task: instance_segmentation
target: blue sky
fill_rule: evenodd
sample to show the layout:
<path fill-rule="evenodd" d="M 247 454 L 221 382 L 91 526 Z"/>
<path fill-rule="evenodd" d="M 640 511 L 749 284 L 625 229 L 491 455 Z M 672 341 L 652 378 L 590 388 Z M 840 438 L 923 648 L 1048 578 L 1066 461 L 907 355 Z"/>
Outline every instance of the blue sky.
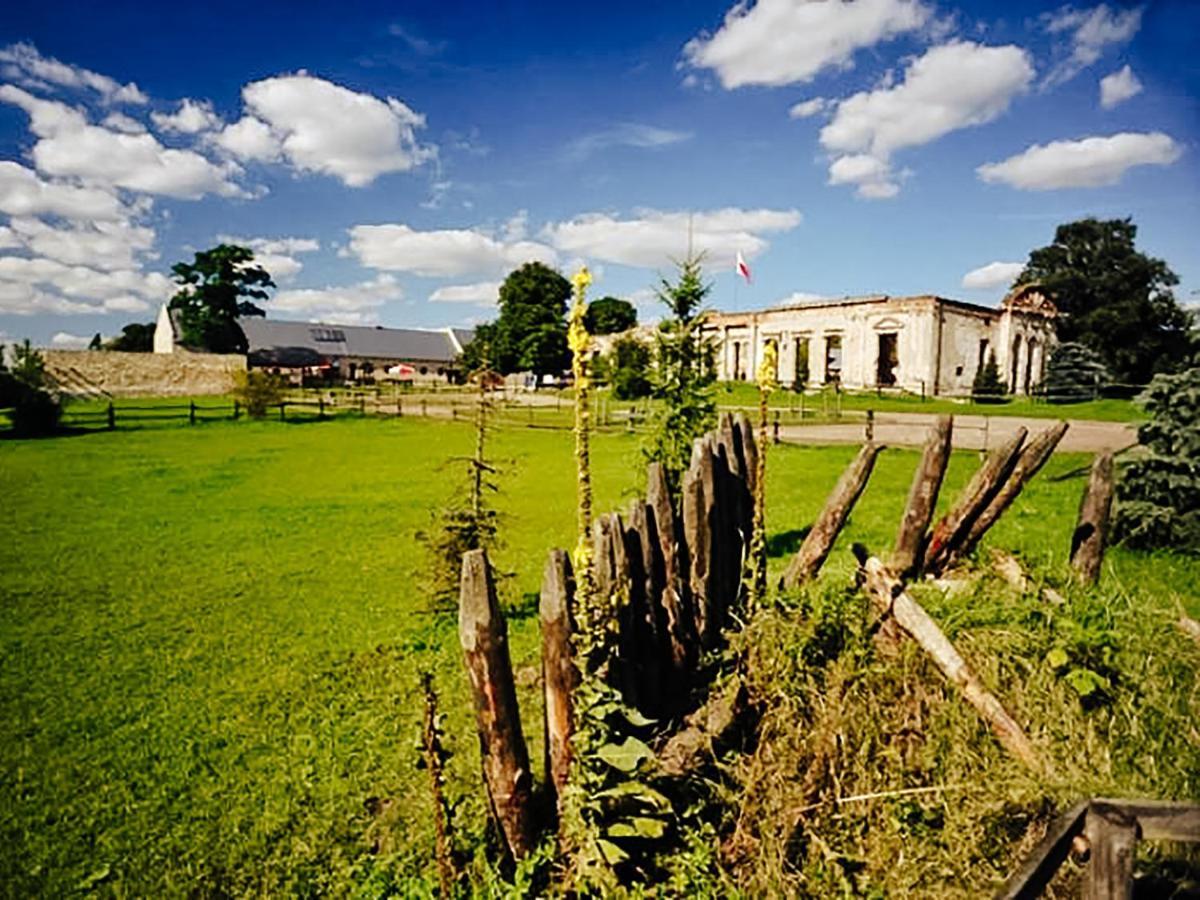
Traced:
<path fill-rule="evenodd" d="M 0 341 L 29 337 L 43 345 L 67 346 L 149 319 L 172 292 L 169 265 L 227 237 L 251 243 L 279 283 L 269 316 L 426 327 L 482 321 L 493 317 L 496 287 L 510 268 L 536 258 L 569 270 L 586 260 L 597 276 L 596 292 L 634 298 L 645 317 L 658 315 L 650 290 L 692 239 L 707 255 L 715 308 L 754 308 L 795 296 L 929 292 L 985 303 L 997 302 L 1031 249 L 1049 242 L 1056 224 L 1087 215 L 1135 218 L 1142 249 L 1166 259 L 1183 280 L 1176 294 L 1186 304 L 1200 300 L 1200 59 L 1194 54 L 1200 5 L 1187 1 L 1085 5 L 870 0 L 760 3 L 610 3 L 603 5 L 507 3 L 104 5 L 46 2 L 9 9 L 0 24 Z M 754 284 L 735 287 L 733 258 L 740 249 L 754 270 Z"/>

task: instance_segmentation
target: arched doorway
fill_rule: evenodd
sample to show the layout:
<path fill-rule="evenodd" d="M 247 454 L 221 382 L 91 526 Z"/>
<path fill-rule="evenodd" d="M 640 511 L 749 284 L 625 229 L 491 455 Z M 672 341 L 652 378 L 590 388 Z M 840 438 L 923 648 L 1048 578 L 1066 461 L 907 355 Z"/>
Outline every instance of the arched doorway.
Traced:
<path fill-rule="evenodd" d="M 1038 341 L 1034 338 L 1030 338 L 1027 343 L 1026 350 L 1026 356 L 1023 391 L 1027 396 L 1031 391 L 1031 387 L 1036 385 L 1033 381 L 1034 373 L 1034 363 L 1038 348 Z"/>
<path fill-rule="evenodd" d="M 1022 339 L 1018 334 L 1013 341 L 1010 362 L 1010 393 L 1017 393 L 1020 371 Z"/>

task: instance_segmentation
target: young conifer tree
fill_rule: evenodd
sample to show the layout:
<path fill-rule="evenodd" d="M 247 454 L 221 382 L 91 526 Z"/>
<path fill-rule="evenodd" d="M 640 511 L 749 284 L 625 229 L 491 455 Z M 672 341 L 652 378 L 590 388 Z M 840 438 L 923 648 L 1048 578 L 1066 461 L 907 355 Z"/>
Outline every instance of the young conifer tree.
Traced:
<path fill-rule="evenodd" d="M 688 465 L 694 440 L 712 428 L 716 421 L 716 406 L 714 396 L 715 372 L 712 348 L 704 339 L 701 331 L 705 313 L 702 305 L 712 286 L 703 282 L 700 256 L 690 255 L 679 264 L 679 274 L 675 284 L 663 279 L 658 290 L 659 299 L 669 308 L 670 315 L 660 324 L 655 343 L 655 364 L 652 375 L 652 396 L 660 402 L 646 454 L 650 461 L 662 463 L 672 493 L 677 497 L 682 475 Z"/>

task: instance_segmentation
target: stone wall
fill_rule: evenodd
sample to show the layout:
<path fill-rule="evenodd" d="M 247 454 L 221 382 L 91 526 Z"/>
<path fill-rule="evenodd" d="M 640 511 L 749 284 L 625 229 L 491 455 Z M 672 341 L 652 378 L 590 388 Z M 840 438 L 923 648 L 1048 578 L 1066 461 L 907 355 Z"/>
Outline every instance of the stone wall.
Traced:
<path fill-rule="evenodd" d="M 181 351 L 169 355 L 102 351 L 43 350 L 48 373 L 69 393 L 94 394 L 103 391 L 116 396 L 178 396 L 228 393 L 233 388 L 233 372 L 246 370 L 246 357 L 235 354 L 212 354 Z"/>

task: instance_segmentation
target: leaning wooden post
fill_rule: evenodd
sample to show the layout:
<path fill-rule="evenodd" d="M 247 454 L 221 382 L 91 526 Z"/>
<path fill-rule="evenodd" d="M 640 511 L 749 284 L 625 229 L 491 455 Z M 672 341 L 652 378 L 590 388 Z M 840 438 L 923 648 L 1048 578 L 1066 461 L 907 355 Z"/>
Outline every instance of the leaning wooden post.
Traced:
<path fill-rule="evenodd" d="M 189 425 L 194 425 L 196 421 L 196 405 L 194 400 L 189 401 Z"/>
<path fill-rule="evenodd" d="M 508 848 L 514 858 L 522 858 L 532 849 L 534 836 L 532 798 L 532 776 L 520 720 L 508 646 L 506 625 L 498 605 L 492 573 L 485 550 L 477 549 L 463 554 L 459 614 L 459 634 L 474 697 L 480 741 L 483 771 L 491 804 Z"/>
<path fill-rule="evenodd" d="M 906 507 L 890 562 L 892 570 L 904 578 L 913 573 L 923 553 L 926 533 L 935 511 L 938 497 L 950 455 L 952 443 L 953 417 L 947 415 L 938 417 L 927 439 L 920 464 L 914 476 Z"/>
<path fill-rule="evenodd" d="M 107 424 L 108 430 L 115 430 L 115 411 L 114 404 L 110 401 L 107 408 Z"/>
<path fill-rule="evenodd" d="M 827 500 L 825 506 L 789 565 L 781 584 L 786 589 L 793 589 L 816 576 L 828 555 L 849 514 L 866 485 L 881 448 L 878 444 L 865 444 L 843 473 Z"/>
<path fill-rule="evenodd" d="M 874 557 L 867 558 L 867 551 L 859 544 L 853 548 L 861 566 L 864 588 L 879 614 L 894 621 L 928 653 L 944 676 L 960 690 L 963 696 L 989 724 L 1001 745 L 1035 773 L 1045 774 L 1048 770 L 1022 729 L 996 697 L 987 690 L 956 649 L 930 616 L 906 591 L 904 585 L 881 561 Z"/>
<path fill-rule="evenodd" d="M 1106 452 L 1097 456 L 1092 466 L 1088 484 L 1081 503 L 1077 525 L 1072 537 L 1070 561 L 1082 582 L 1091 585 L 1098 579 L 1106 547 L 1114 488 L 1114 476 L 1113 453 Z"/>
<path fill-rule="evenodd" d="M 1067 422 L 1060 421 L 1040 434 L 1024 447 L 1010 475 L 984 509 L 970 526 L 958 546 L 952 552 L 949 560 L 952 564 L 957 559 L 970 553 L 985 534 L 1018 496 L 1026 485 L 1048 460 L 1069 427 Z"/>
<path fill-rule="evenodd" d="M 551 550 L 543 575 L 539 606 L 542 642 L 542 668 L 544 691 L 545 761 L 547 783 L 554 792 L 555 802 L 560 815 L 562 798 L 569 779 L 573 715 L 572 696 L 579 679 L 572 657 L 570 608 L 573 602 L 574 582 L 568 554 L 562 549 Z"/>
<path fill-rule="evenodd" d="M 968 484 L 954 505 L 933 528 L 926 549 L 922 568 L 925 572 L 936 575 L 944 569 L 967 531 L 987 505 L 1015 466 L 1027 429 L 1020 426 L 1010 440 L 990 453 Z"/>

